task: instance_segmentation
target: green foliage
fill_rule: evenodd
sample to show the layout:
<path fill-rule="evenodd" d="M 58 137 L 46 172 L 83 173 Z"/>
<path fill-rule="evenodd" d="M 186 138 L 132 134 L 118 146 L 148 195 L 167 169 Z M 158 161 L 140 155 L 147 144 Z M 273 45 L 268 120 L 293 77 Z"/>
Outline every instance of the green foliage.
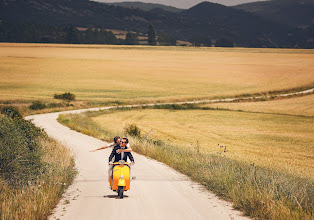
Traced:
<path fill-rule="evenodd" d="M 22 118 L 22 116 L 17 109 L 17 108 L 10 106 L 5 106 L 7 107 L 3 107 L 1 110 L 1 114 L 3 114 L 13 119 L 18 119 Z"/>
<path fill-rule="evenodd" d="M 59 26 L 38 24 L 28 23 L 10 23 L 4 21 L 0 23 L 0 42 L 10 42 L 43 43 L 56 43 L 79 44 L 118 44 L 118 41 L 113 32 L 95 28 L 96 29 L 89 28 L 85 31 L 79 31 L 75 26 L 71 25 L 65 25 Z"/>
<path fill-rule="evenodd" d="M 180 110 L 185 110 L 196 109 L 200 109 L 198 105 L 196 104 L 185 104 L 181 105 L 177 104 L 165 104 L 163 105 L 155 105 L 152 107 L 148 106 L 147 108 L 162 109 Z"/>
<path fill-rule="evenodd" d="M 61 99 L 66 101 L 68 106 L 69 106 L 70 101 L 72 101 L 76 99 L 75 95 L 71 93 L 67 92 L 68 93 L 59 94 L 55 94 L 54 97 L 56 99 Z"/>
<path fill-rule="evenodd" d="M 127 125 L 124 129 L 125 133 L 131 136 L 135 137 L 139 137 L 141 136 L 141 132 L 140 128 L 139 128 L 134 124 L 129 124 L 131 125 Z"/>
<path fill-rule="evenodd" d="M 128 32 L 126 35 L 125 44 L 128 45 L 137 45 L 139 44 L 139 40 L 137 34 Z"/>
<path fill-rule="evenodd" d="M 158 41 L 160 45 L 165 46 L 175 46 L 177 42 L 176 39 L 165 32 L 162 32 L 158 38 Z"/>
<path fill-rule="evenodd" d="M 234 46 L 232 40 L 224 39 L 226 38 L 220 38 L 222 39 L 218 39 L 216 42 L 215 47 L 232 47 Z"/>
<path fill-rule="evenodd" d="M 100 29 L 96 28 L 92 29 L 93 28 L 88 28 L 87 30 L 80 33 L 81 35 L 81 39 L 80 43 L 91 44 L 118 44 L 118 41 L 112 31 L 108 31 L 104 29 Z"/>
<path fill-rule="evenodd" d="M 33 104 L 28 107 L 33 110 L 38 110 L 45 109 L 47 107 L 43 102 L 39 101 L 35 101 L 31 103 Z"/>
<path fill-rule="evenodd" d="M 156 46 L 155 45 L 157 44 L 156 37 L 155 29 L 152 24 L 149 24 L 148 31 L 148 45 Z"/>
<path fill-rule="evenodd" d="M 41 146 L 39 142 L 39 139 L 43 134 L 41 130 L 33 125 L 30 121 L 27 121 L 22 118 L 18 118 L 12 119 L 7 116 L 0 116 L 0 176 L 8 182 L 11 183 L 21 183 L 29 181 L 34 179 L 44 170 L 44 165 L 41 161 Z"/>
<path fill-rule="evenodd" d="M 71 100 L 69 101 L 74 100 L 75 100 L 75 95 L 71 93 L 67 92 L 69 93 L 57 94 L 55 94 L 54 97 L 56 99 Z"/>

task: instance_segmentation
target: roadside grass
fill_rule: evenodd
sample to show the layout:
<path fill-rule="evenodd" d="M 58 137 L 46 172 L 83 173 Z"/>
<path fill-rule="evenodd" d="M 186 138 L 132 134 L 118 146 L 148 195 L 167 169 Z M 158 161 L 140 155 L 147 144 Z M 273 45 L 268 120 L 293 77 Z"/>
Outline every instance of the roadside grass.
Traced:
<path fill-rule="evenodd" d="M 205 153 L 196 148 L 178 147 L 159 139 L 155 139 L 148 135 L 139 137 L 128 136 L 130 142 L 134 151 L 164 163 L 185 174 L 214 192 L 219 196 L 233 202 L 235 208 L 244 211 L 244 214 L 259 219 L 312 219 L 314 206 L 314 181 L 310 178 L 295 176 L 291 174 L 279 171 L 275 169 L 228 158 L 227 152 L 217 150 L 217 152 L 212 154 Z M 126 136 L 124 132 L 113 131 L 100 126 L 91 118 L 105 113 L 103 112 L 92 112 L 78 115 L 60 115 L 58 120 L 71 128 L 103 140 L 111 140 L 114 135 Z M 110 110 L 107 112 L 115 112 L 115 110 Z M 110 114 L 112 118 L 115 114 Z M 127 111 L 131 109 L 123 109 Z"/>
<path fill-rule="evenodd" d="M 72 182 L 76 173 L 74 166 L 74 160 L 69 149 L 49 138 L 43 132 L 37 133 L 35 127 L 21 119 L 9 119 L 5 116 L 0 114 L 0 123 L 1 129 L 0 133 L 1 139 L 0 147 L 1 153 L 7 152 L 0 156 L 1 160 L 0 181 L 0 219 L 6 220 L 17 219 L 47 219 L 53 209 L 59 201 L 64 191 Z M 8 132 L 13 135 L 8 138 Z M 37 150 L 34 151 L 35 145 Z"/>
<path fill-rule="evenodd" d="M 314 178 L 313 172 L 314 166 L 313 160 L 314 150 L 312 146 L 314 139 L 313 117 L 289 115 L 256 113 L 231 110 L 220 108 L 211 108 L 207 107 L 203 108 L 197 105 L 189 104 L 191 105 L 163 105 L 152 107 L 144 107 L 140 109 L 114 109 L 97 113 L 89 113 L 88 116 L 103 130 L 111 131 L 111 134 L 121 133 L 128 124 L 135 124 L 141 129 L 142 134 L 154 139 L 158 139 L 177 147 L 194 149 L 198 146 L 200 152 L 207 154 L 212 154 L 218 151 L 226 151 L 226 157 L 271 168 L 273 168 L 302 177 Z M 92 128 L 87 128 L 85 132 L 86 134 Z M 72 119 L 76 120 L 75 114 Z"/>
<path fill-rule="evenodd" d="M 260 49 L 229 48 L 195 48 L 173 47 L 113 46 L 89 45 L 76 45 L 16 44 L 0 43 L 0 103 L 6 103 L 26 100 L 30 102 L 38 100 L 49 105 L 54 94 L 70 92 L 76 95 L 78 102 L 84 102 L 84 105 L 91 106 L 112 102 L 131 104 L 171 102 L 234 97 L 240 94 L 258 94 L 270 91 L 291 91 L 295 88 L 300 88 L 314 85 L 313 76 L 314 67 L 313 62 L 314 52 L 309 50 Z"/>

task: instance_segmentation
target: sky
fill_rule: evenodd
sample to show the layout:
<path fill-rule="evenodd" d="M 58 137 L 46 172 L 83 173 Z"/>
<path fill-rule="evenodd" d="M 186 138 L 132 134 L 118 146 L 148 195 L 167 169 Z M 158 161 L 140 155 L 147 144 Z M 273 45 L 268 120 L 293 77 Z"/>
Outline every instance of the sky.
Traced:
<path fill-rule="evenodd" d="M 147 3 L 157 3 L 165 5 L 173 6 L 178 8 L 182 8 L 184 9 L 192 7 L 201 2 L 206 1 L 204 0 L 94 0 L 92 1 L 105 2 L 114 2 L 133 1 L 139 1 Z M 260 1 L 265 1 L 263 0 L 211 0 L 210 2 L 218 3 L 221 4 L 229 6 L 244 3 Z"/>

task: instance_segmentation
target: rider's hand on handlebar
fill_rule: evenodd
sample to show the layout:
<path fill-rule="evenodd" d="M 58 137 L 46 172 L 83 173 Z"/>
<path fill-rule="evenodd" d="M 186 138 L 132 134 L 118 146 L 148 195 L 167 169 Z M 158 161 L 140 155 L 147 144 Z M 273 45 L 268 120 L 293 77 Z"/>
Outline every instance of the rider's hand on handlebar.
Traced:
<path fill-rule="evenodd" d="M 132 166 L 136 163 L 134 163 L 132 161 L 131 166 Z"/>
<path fill-rule="evenodd" d="M 113 162 L 109 162 L 109 165 L 113 165 Z"/>

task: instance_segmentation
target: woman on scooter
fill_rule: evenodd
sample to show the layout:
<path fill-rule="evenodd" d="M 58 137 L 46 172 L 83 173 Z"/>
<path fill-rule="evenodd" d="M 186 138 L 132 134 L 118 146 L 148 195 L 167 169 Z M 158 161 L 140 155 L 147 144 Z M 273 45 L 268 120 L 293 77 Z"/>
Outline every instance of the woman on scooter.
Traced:
<path fill-rule="evenodd" d="M 119 136 L 115 136 L 117 137 L 114 137 L 114 142 L 102 147 L 92 150 L 90 150 L 90 152 L 94 152 L 96 151 L 105 149 L 110 147 L 113 148 L 120 145 L 121 143 L 121 138 Z M 117 153 L 125 152 L 128 153 L 126 152 L 130 152 L 132 151 L 132 147 L 131 149 L 129 142 L 126 146 L 126 149 L 119 149 L 118 148 Z"/>

